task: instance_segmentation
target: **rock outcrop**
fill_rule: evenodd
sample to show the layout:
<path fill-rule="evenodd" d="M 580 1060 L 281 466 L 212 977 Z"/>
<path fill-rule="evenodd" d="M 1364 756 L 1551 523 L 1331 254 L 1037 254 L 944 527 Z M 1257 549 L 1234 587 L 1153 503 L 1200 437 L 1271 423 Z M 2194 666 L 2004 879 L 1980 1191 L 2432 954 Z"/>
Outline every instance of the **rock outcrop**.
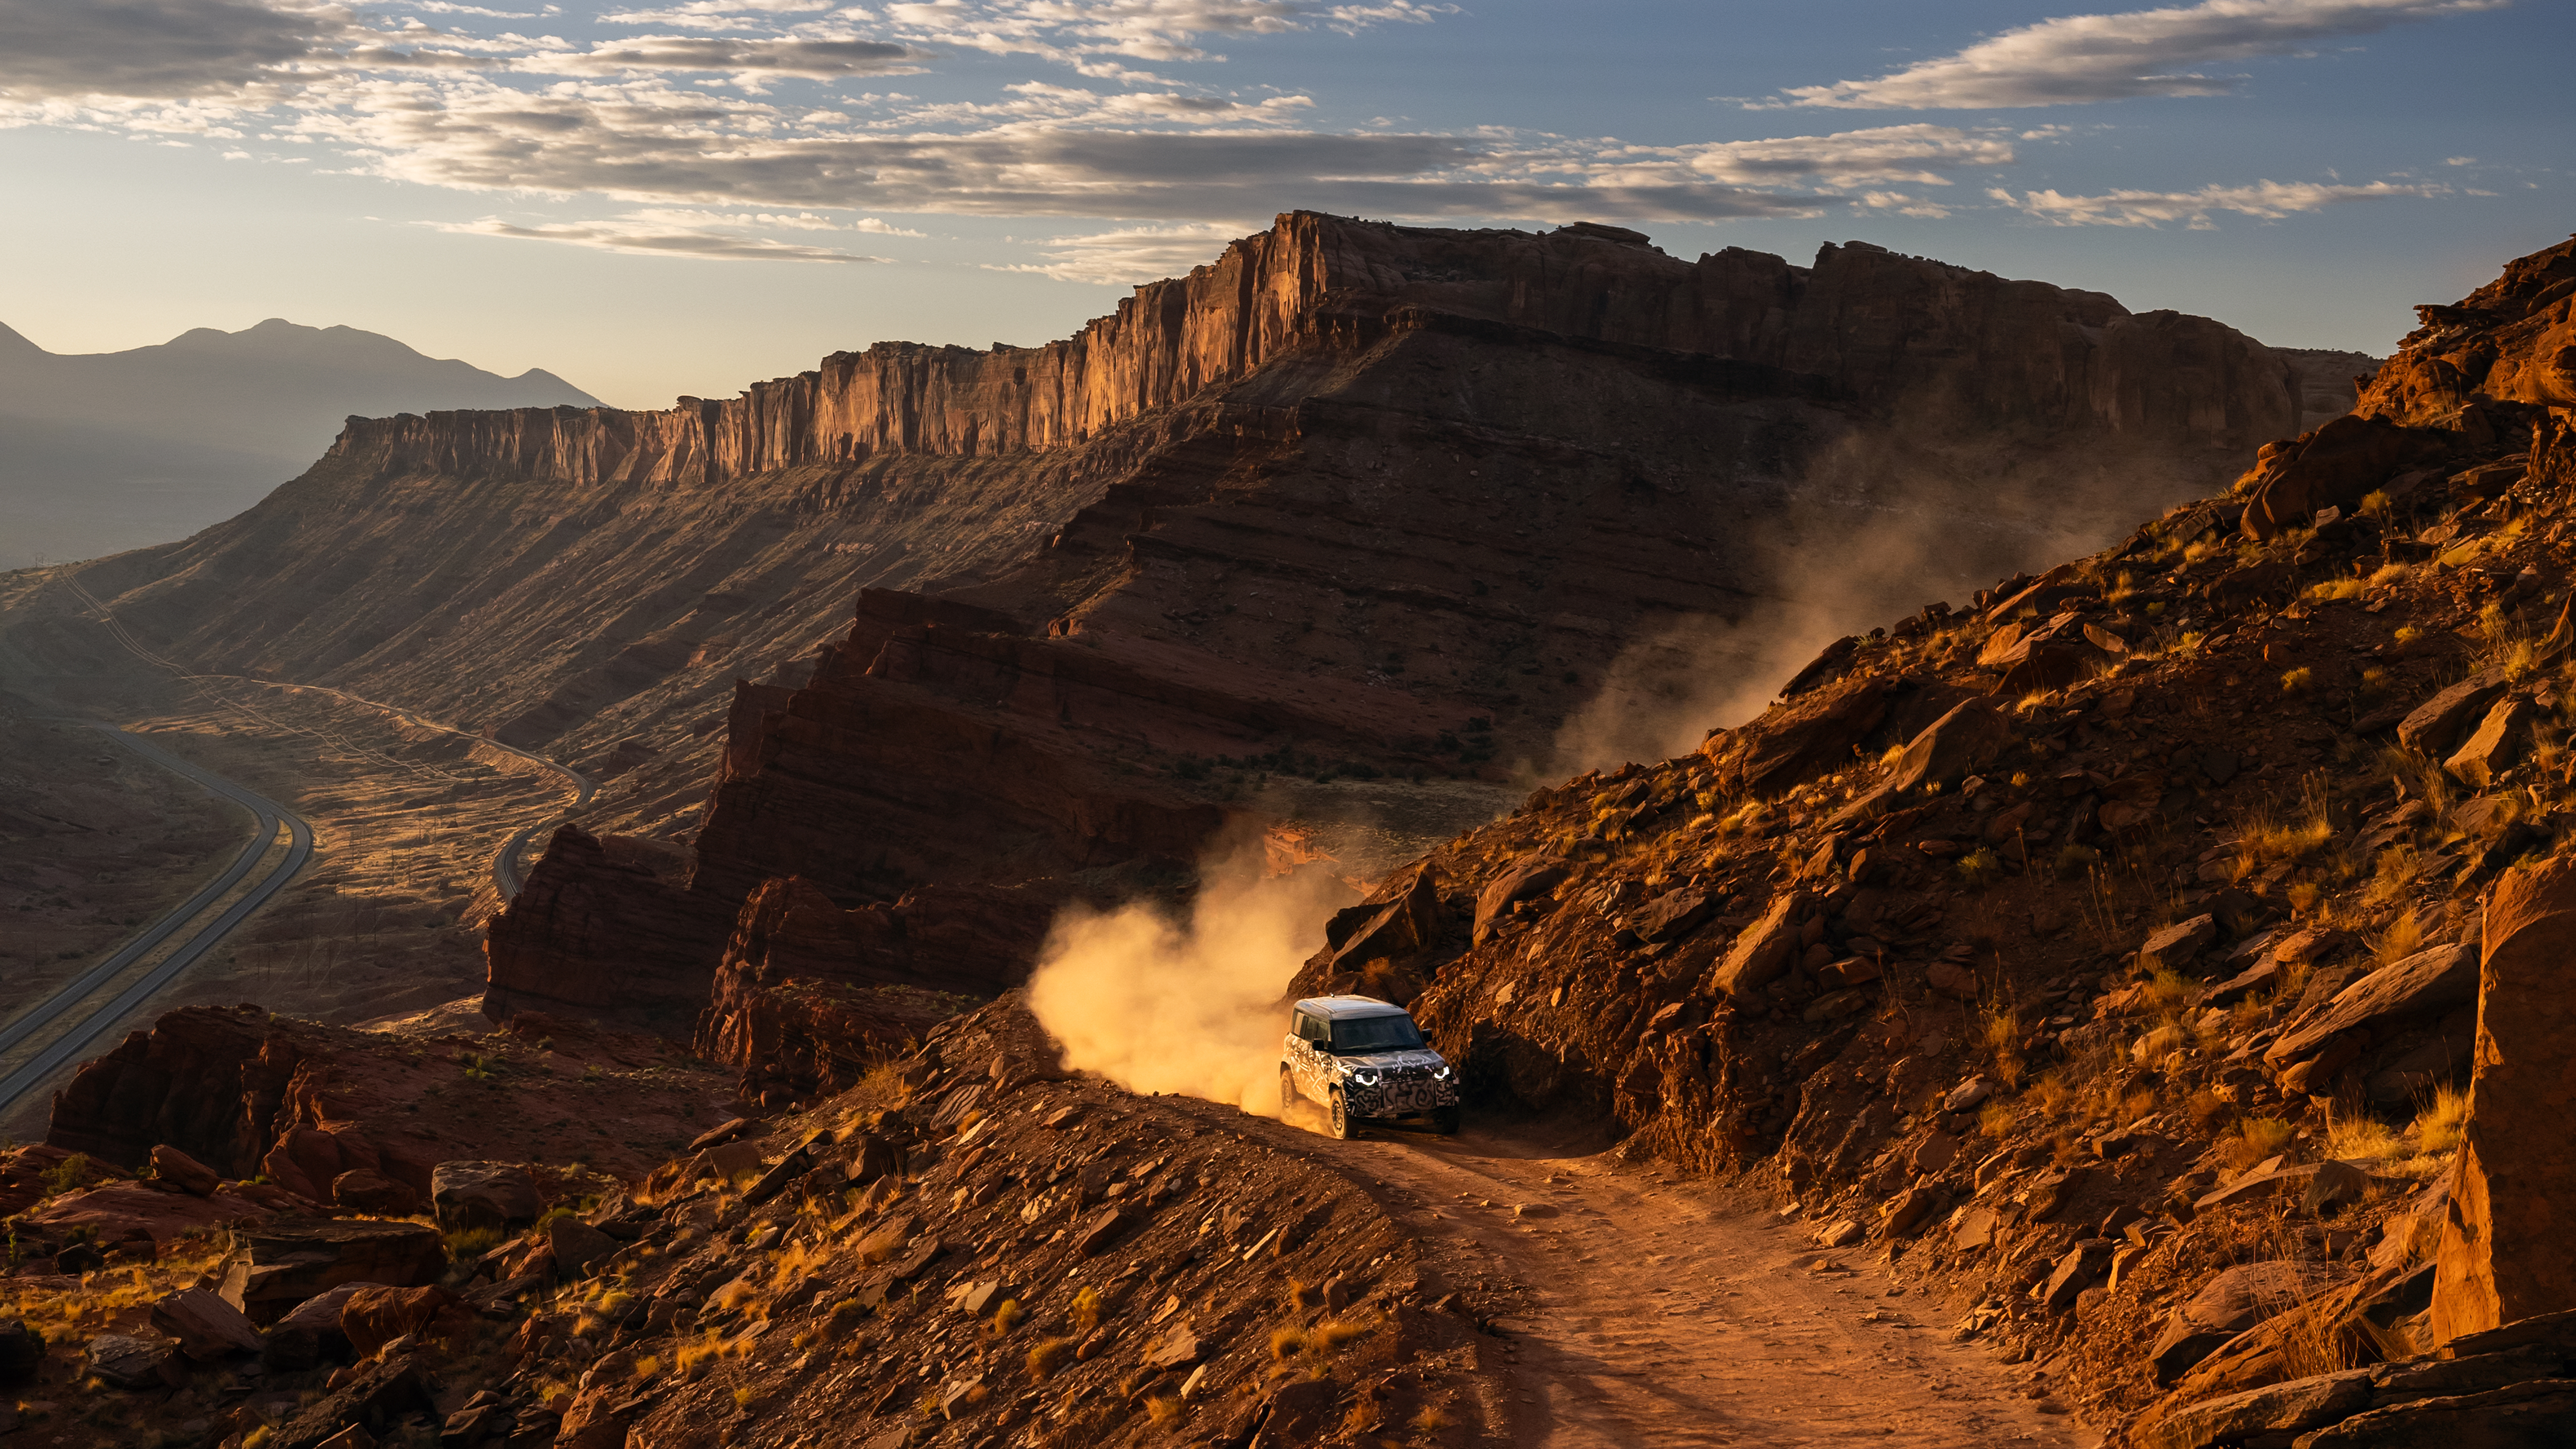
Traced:
<path fill-rule="evenodd" d="M 2437 1252 L 2440 1271 L 2433 1303 L 2433 1332 L 2444 1341 L 2538 1314 L 2576 1310 L 2576 1242 L 2570 1241 L 2568 1186 L 2576 1174 L 2565 1126 L 2576 1107 L 2576 992 L 2564 970 L 2576 947 L 2576 861 L 2556 859 L 2547 864 L 2504 872 L 2487 898 L 2479 982 L 2475 1066 L 2458 1165 Z"/>

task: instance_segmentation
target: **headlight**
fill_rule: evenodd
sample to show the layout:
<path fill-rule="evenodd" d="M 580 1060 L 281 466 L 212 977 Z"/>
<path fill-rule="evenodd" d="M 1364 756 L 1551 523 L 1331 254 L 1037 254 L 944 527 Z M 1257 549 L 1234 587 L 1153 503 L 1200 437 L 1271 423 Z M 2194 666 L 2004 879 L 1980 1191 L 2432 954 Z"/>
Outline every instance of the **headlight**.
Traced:
<path fill-rule="evenodd" d="M 1435 1080 L 1445 1080 L 1450 1076 L 1451 1070 L 1449 1066 L 1444 1063 L 1431 1074 Z"/>
<path fill-rule="evenodd" d="M 1374 1087 L 1380 1084 L 1380 1077 L 1378 1073 L 1367 1071 L 1356 1071 L 1353 1075 L 1355 1083 L 1363 1087 Z"/>

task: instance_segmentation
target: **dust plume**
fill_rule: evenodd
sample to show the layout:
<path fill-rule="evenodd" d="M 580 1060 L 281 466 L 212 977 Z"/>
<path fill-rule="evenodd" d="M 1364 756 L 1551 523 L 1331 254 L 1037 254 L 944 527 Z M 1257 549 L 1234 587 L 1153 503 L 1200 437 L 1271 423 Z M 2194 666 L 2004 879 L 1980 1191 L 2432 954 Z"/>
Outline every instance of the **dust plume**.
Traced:
<path fill-rule="evenodd" d="M 1184 1094 L 1224 1102 L 1264 1116 L 1278 1116 L 1277 1068 L 1287 1024 L 1280 997 L 1300 963 L 1323 944 L 1323 925 L 1332 912 L 1357 898 L 1347 884 L 1319 865 L 1272 873 L 1260 837 L 1236 841 L 1202 864 L 1200 886 L 1183 920 L 1148 902 L 1132 902 L 1105 913 L 1075 906 L 1057 918 L 1028 987 L 1028 1001 L 1038 1022 L 1062 1045 L 1065 1067 L 1097 1071 L 1132 1091 Z"/>
<path fill-rule="evenodd" d="M 2036 572 L 2106 546 L 2175 503 L 2208 492 L 2214 479 L 2103 447 L 2018 456 L 2010 442 L 1941 448 L 1906 443 L 1907 427 L 1838 438 L 1806 464 L 1772 524 L 1734 540 L 1732 565 L 1746 583 L 1745 607 L 1735 616 L 1677 615 L 1633 638 L 1604 670 L 1597 693 L 1559 727 L 1551 754 L 1532 771 L 1542 779 L 1673 757 L 1696 749 L 1710 731 L 1742 724 L 1760 714 L 1789 678 L 1838 637 L 1883 627 L 1937 599 L 1964 608 L 1975 591 L 2019 572 Z M 1919 420 L 1912 437 L 1938 436 L 1948 424 Z M 1741 530 L 1741 519 L 1712 518 L 1711 531 Z"/>

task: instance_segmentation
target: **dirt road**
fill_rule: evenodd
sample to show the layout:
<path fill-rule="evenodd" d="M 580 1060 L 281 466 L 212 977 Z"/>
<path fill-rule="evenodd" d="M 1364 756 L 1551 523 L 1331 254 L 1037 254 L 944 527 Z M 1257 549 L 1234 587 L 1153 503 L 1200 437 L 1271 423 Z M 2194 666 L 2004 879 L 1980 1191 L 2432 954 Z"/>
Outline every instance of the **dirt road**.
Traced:
<path fill-rule="evenodd" d="M 1456 1139 L 1382 1131 L 1345 1143 L 1309 1134 L 1297 1147 L 1365 1180 L 1424 1237 L 1453 1246 L 1452 1281 L 1517 1286 L 1525 1311 L 1497 1319 L 1512 1369 L 1514 1444 L 1531 1449 L 1872 1444 L 1947 1449 L 2091 1445 L 2098 1437 L 2028 1396 L 2026 1374 L 1951 1336 L 1954 1314 L 1889 1282 L 1874 1250 L 1821 1252 L 1798 1226 L 1651 1167 L 1630 1166 L 1572 1140 L 1473 1126 Z"/>

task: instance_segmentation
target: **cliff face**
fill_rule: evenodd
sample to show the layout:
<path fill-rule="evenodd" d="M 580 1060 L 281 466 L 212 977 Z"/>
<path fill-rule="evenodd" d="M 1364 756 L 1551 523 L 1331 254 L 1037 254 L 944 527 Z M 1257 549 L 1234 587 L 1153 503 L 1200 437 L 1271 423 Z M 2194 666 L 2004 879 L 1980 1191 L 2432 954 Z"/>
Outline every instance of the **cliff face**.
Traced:
<path fill-rule="evenodd" d="M 1544 237 L 1515 232 L 1434 232 L 1293 213 L 1184 278 L 1150 284 L 1074 338 L 1039 348 L 970 349 L 891 343 L 826 358 L 817 370 L 757 384 L 730 401 L 686 400 L 664 412 L 563 408 L 353 420 L 332 451 L 380 471 L 702 486 L 805 465 L 853 463 L 887 453 L 977 457 L 1076 445 L 1117 424 L 1246 377 L 1287 352 L 1381 335 L 1400 305 L 1535 328 L 1556 335 L 1751 362 L 1824 379 L 1868 404 L 1958 410 L 1977 425 L 2180 436 L 2219 446 L 2243 446 L 2297 423 L 2291 380 L 2278 358 L 2209 320 L 2164 311 L 2133 316 L 2108 296 L 1974 273 L 1856 243 L 1823 248 L 1813 269 L 1735 247 L 1684 264 L 1618 227 L 1576 227 Z"/>
<path fill-rule="evenodd" d="M 1001 439 L 1091 447 L 1144 408 L 1162 437 L 1012 572 L 930 597 L 876 590 L 801 688 L 741 688 L 685 890 L 577 865 L 596 847 L 568 838 L 491 932 L 492 1011 L 570 1000 L 706 1000 L 701 1050 L 771 1074 L 782 1101 L 832 1081 L 793 1040 L 816 1009 L 776 983 L 895 980 L 979 990 L 1017 978 L 1057 907 L 1116 869 L 1132 890 L 1179 875 L 1231 819 L 1280 813 L 1259 785 L 1278 775 L 1411 780 L 1554 762 L 1557 732 L 1623 649 L 1688 622 L 1750 618 L 1802 589 L 1773 530 L 1863 533 L 1894 510 L 1968 576 L 2009 569 L 2035 538 L 2215 477 L 2215 460 L 2297 420 L 2291 370 L 2266 350 L 2203 318 L 2127 315 L 2109 298 L 1973 274 L 1856 245 L 1828 248 L 1812 270 L 1737 250 L 1682 264 L 1606 227 L 1548 235 L 1421 232 L 1292 216 L 1186 280 L 1158 285 L 1069 344 L 986 355 L 880 348 L 732 404 L 671 414 L 656 459 L 742 458 L 780 438 L 850 460 L 890 447 L 966 452 Z M 808 913 L 823 899 L 850 915 L 779 967 L 756 893 L 792 875 Z M 1899 570 L 1842 584 L 1861 593 L 1942 585 Z M 966 944 L 931 964 L 909 944 L 943 933 Z"/>
<path fill-rule="evenodd" d="M 1615 227 L 1453 233 L 1292 214 L 1185 278 L 1151 286 L 1065 343 L 985 352 L 885 344 L 725 400 L 654 412 L 542 409 L 353 421 L 326 459 L 252 512 L 185 543 L 90 565 L 81 577 L 137 636 L 192 667 L 331 683 L 617 775 L 578 831 L 563 834 L 490 934 L 492 1008 L 629 1006 L 667 1025 L 700 1011 L 743 902 L 768 878 L 798 875 L 842 910 L 906 908 L 905 937 L 970 943 L 901 957 L 961 988 L 1011 980 L 1060 901 L 1181 878 L 1210 837 L 1244 817 L 1399 818 L 1421 840 L 1489 815 L 1512 768 L 1573 768 L 1606 751 L 1687 748 L 1713 678 L 1773 670 L 1776 639 L 1972 587 L 2223 478 L 2243 447 L 2296 427 L 2292 369 L 2220 324 L 1846 243 L 1803 267 L 1735 248 L 1686 263 Z M 1671 697 L 1680 745 L 1578 739 L 1568 722 L 1607 687 Z M 683 865 L 626 837 L 695 844 Z M 1034 906 L 986 915 L 986 889 Z"/>

